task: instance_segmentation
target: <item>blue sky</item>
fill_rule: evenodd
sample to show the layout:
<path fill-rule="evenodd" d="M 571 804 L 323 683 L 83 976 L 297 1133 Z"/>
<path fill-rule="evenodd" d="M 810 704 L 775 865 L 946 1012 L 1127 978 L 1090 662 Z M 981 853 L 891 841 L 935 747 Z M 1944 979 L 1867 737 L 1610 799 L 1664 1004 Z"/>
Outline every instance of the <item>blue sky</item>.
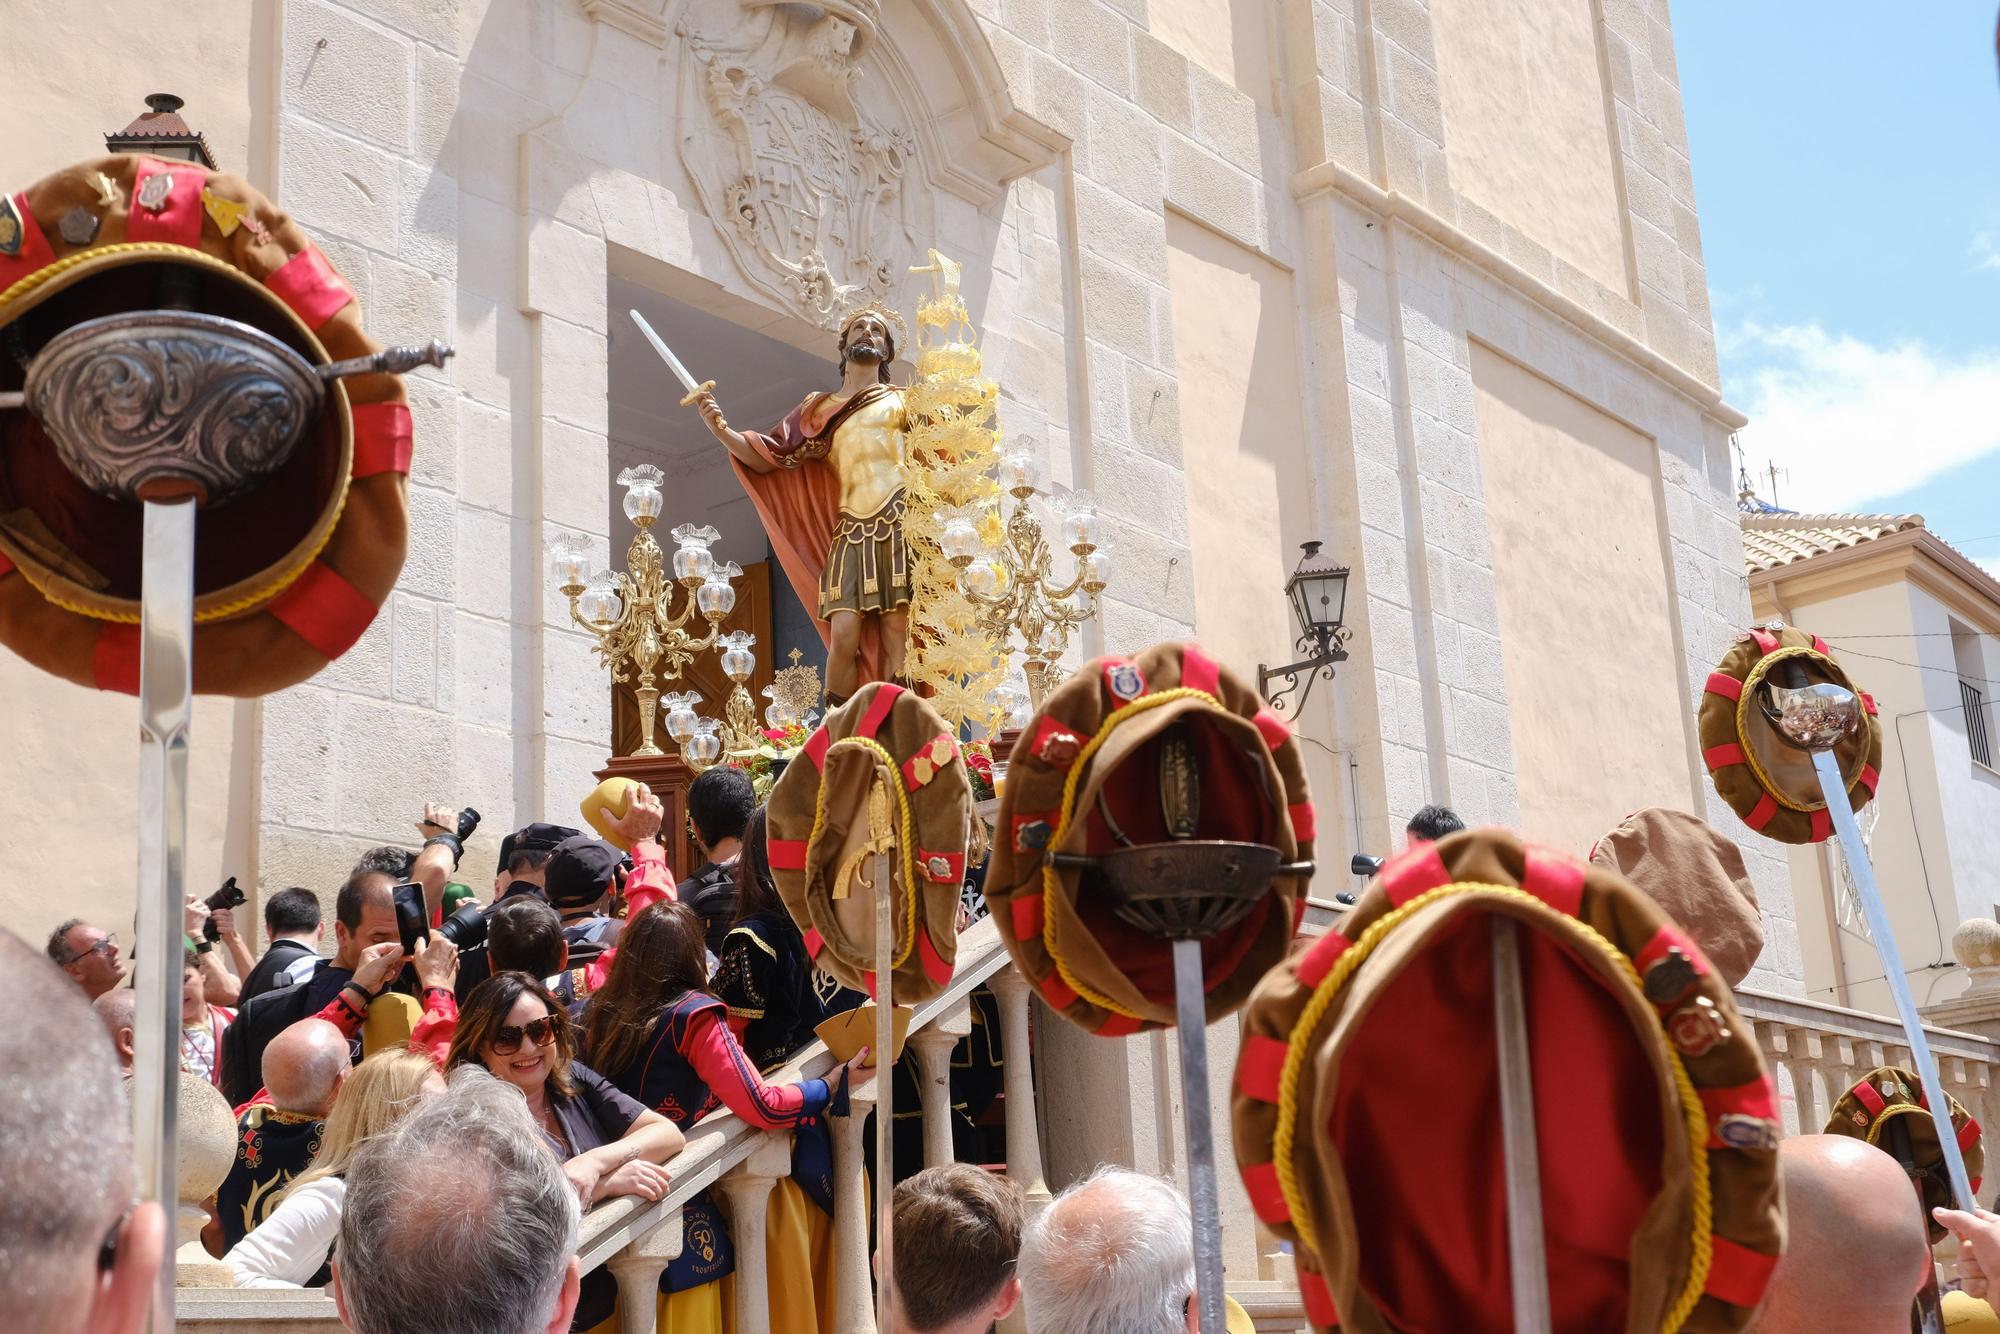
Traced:
<path fill-rule="evenodd" d="M 1753 472 L 1776 460 L 1778 501 L 1793 509 L 1922 513 L 1932 529 L 2000 573 L 2000 80 L 1995 80 L 1994 0 L 1932 0 L 1909 6 L 1684 0 L 1673 8 L 1674 33 L 1726 399 L 1753 419 L 1740 436 Z"/>

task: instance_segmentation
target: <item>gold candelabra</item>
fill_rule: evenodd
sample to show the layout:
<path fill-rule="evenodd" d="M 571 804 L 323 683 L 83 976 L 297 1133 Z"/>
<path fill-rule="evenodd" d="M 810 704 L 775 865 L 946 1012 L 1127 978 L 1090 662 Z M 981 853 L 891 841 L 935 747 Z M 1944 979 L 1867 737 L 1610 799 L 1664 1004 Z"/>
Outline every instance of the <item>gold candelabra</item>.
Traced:
<path fill-rule="evenodd" d="M 623 510 L 639 531 L 627 549 L 625 573 L 602 570 L 586 579 L 590 550 L 582 539 L 566 535 L 552 544 L 552 568 L 559 590 L 568 601 L 572 620 L 593 636 L 595 650 L 615 682 L 633 682 L 640 712 L 641 745 L 633 754 L 647 756 L 664 753 L 655 743 L 655 710 L 660 704 L 660 681 L 677 679 L 697 655 L 718 645 L 720 625 L 734 608 L 736 593 L 731 580 L 742 573 L 734 563 L 717 563 L 710 548 L 721 536 L 712 527 L 684 524 L 671 531 L 677 546 L 671 561 L 671 578 L 664 552 L 649 531 L 663 509 L 662 472 L 651 464 L 624 469 L 617 481 L 627 488 Z M 698 611 L 707 624 L 705 634 L 687 628 Z M 683 590 L 678 612 L 673 609 L 676 584 Z M 689 758 L 688 743 L 683 739 L 683 758 Z"/>
<path fill-rule="evenodd" d="M 1053 548 L 1030 502 L 1039 490 L 1035 457 L 1029 450 L 1013 450 L 1001 459 L 1001 483 L 1015 503 L 1004 524 L 1002 540 L 987 554 L 981 554 L 980 516 L 969 511 L 946 515 L 940 543 L 952 565 L 958 569 L 961 589 L 978 610 L 979 624 L 1011 656 L 1019 654 L 1032 708 L 1040 709 L 1048 691 L 1062 679 L 1061 661 L 1075 629 L 1098 614 L 1098 596 L 1106 585 L 1110 553 L 1100 541 L 1095 504 L 1086 493 L 1073 492 L 1057 504 L 1059 536 L 1076 561 L 1073 577 L 1061 584 L 1053 581 Z"/>

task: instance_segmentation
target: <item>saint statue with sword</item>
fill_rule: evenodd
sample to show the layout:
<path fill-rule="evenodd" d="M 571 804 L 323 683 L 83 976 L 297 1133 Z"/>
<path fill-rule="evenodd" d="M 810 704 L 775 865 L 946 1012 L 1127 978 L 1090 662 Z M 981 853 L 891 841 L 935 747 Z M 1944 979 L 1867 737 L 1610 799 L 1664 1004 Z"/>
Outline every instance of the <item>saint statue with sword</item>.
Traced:
<path fill-rule="evenodd" d="M 903 530 L 906 409 L 903 390 L 889 379 L 903 322 L 892 310 L 871 304 L 847 316 L 838 333 L 842 383 L 833 393 L 814 393 L 768 433 L 731 428 L 713 396 L 713 381 L 697 383 L 636 310 L 631 315 L 688 391 L 682 402 L 696 406 L 712 433 L 729 451 L 733 467 L 757 509 L 780 562 L 802 603 L 813 609 L 828 650 L 828 706 L 837 706 L 865 682 L 902 677 L 913 587 Z"/>

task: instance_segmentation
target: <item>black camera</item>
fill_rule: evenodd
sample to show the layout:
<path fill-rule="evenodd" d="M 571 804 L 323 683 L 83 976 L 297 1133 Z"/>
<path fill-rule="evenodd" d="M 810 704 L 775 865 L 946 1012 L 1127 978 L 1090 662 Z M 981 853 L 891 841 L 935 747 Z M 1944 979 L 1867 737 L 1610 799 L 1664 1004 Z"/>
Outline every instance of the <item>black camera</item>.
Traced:
<path fill-rule="evenodd" d="M 412 882 L 395 886 L 391 895 L 397 914 L 402 947 L 405 954 L 413 953 L 419 942 L 430 934 L 422 886 Z M 487 928 L 483 910 L 475 901 L 464 904 L 437 928 L 438 934 L 450 941 L 462 951 L 477 947 L 486 940 Z"/>
<path fill-rule="evenodd" d="M 481 820 L 481 815 L 475 808 L 467 807 L 458 812 L 456 836 L 462 841 L 470 838 L 476 830 Z"/>
<path fill-rule="evenodd" d="M 236 878 L 232 876 L 216 891 L 204 899 L 204 903 L 211 913 L 225 909 L 233 909 L 245 903 L 247 899 L 245 892 L 238 887 Z M 211 917 L 203 921 L 202 932 L 204 939 L 212 943 L 220 939 L 219 930 Z"/>
<path fill-rule="evenodd" d="M 476 831 L 481 819 L 480 813 L 474 808 L 468 807 L 459 811 L 456 817 L 456 832 L 437 834 L 425 840 L 425 847 L 440 843 L 448 846 L 453 857 L 453 866 L 455 870 L 462 859 L 464 843 Z"/>
<path fill-rule="evenodd" d="M 1384 862 L 1383 858 L 1370 856 L 1366 854 L 1355 854 L 1351 859 L 1350 870 L 1353 875 L 1365 878 L 1372 878 L 1378 874 Z"/>

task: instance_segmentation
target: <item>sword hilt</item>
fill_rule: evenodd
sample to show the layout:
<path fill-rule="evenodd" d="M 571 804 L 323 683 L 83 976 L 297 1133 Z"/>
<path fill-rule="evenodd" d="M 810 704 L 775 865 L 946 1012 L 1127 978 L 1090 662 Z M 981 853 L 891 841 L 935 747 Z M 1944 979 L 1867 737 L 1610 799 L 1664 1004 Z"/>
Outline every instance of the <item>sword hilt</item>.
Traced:
<path fill-rule="evenodd" d="M 680 405 L 684 407 L 691 406 L 700 395 L 713 391 L 716 383 L 714 380 L 706 380 L 687 392 L 680 401 Z"/>

